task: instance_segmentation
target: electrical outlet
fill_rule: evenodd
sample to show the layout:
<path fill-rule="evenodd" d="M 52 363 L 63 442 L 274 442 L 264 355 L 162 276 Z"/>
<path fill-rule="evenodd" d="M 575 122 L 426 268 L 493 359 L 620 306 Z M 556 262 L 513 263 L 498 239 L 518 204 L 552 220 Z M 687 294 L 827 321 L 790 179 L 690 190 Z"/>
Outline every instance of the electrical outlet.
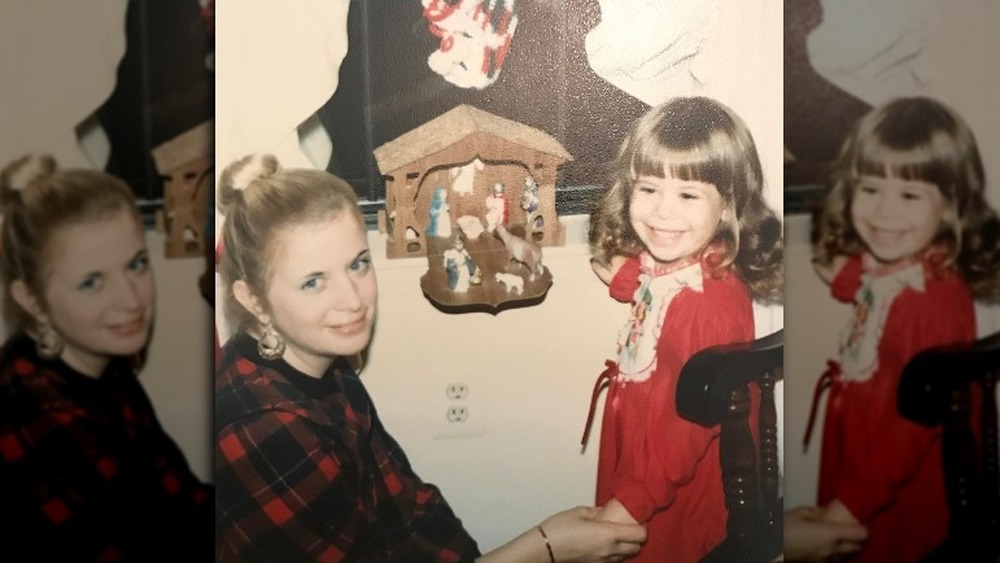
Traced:
<path fill-rule="evenodd" d="M 484 435 L 486 431 L 485 422 L 486 417 L 484 407 L 476 400 L 470 402 L 470 387 L 468 383 L 460 381 L 452 381 L 445 386 L 445 394 L 447 401 L 443 403 L 444 409 L 443 418 L 439 418 L 432 431 L 432 438 L 440 439 L 472 438 Z"/>
<path fill-rule="evenodd" d="M 463 423 L 467 421 L 469 417 L 469 408 L 463 405 L 455 405 L 448 408 L 446 415 L 447 420 L 451 423 Z"/>
<path fill-rule="evenodd" d="M 438 416 L 432 435 L 432 439 L 464 439 L 480 437 L 486 434 L 485 416 L 483 408 L 479 405 L 470 406 L 466 403 L 454 403 L 447 406 Z"/>
<path fill-rule="evenodd" d="M 465 399 L 469 393 L 469 388 L 467 384 L 459 382 L 457 383 L 451 383 L 446 386 L 446 396 L 450 399 L 455 401 Z"/>

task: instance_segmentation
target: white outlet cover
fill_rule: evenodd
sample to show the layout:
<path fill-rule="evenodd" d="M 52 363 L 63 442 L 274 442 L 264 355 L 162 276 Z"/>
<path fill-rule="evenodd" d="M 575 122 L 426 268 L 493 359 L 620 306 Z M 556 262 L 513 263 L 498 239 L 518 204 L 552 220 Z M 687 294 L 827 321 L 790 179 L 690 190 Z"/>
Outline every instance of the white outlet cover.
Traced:
<path fill-rule="evenodd" d="M 448 439 L 475 438 L 486 434 L 485 416 L 481 408 L 462 403 L 449 404 L 443 411 L 439 411 L 439 417 L 434 425 L 435 429 L 432 435 L 432 439 Z"/>
<path fill-rule="evenodd" d="M 459 424 L 466 422 L 469 417 L 469 408 L 461 405 L 456 405 L 448 408 L 446 415 L 447 420 L 452 423 Z"/>
<path fill-rule="evenodd" d="M 448 398 L 455 401 L 467 398 L 469 393 L 469 387 L 466 383 L 458 382 L 447 384 L 445 392 Z"/>

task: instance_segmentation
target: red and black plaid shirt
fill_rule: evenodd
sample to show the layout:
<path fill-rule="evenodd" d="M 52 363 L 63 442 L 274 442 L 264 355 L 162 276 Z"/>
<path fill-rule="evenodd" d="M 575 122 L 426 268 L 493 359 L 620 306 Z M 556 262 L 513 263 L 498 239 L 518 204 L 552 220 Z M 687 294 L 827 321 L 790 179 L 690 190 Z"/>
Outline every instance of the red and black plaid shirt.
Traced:
<path fill-rule="evenodd" d="M 0 358 L 0 561 L 148 561 L 205 560 L 212 541 L 211 487 L 201 484 L 191 472 L 181 452 L 159 424 L 152 406 L 127 361 L 114 359 L 99 379 L 86 377 L 60 361 L 42 361 L 34 351 L 34 341 L 23 335 L 15 335 L 4 345 Z"/>
<path fill-rule="evenodd" d="M 419 480 L 402 450 L 384 428 L 362 383 L 346 362 L 338 360 L 320 380 L 299 373 L 282 360 L 262 360 L 251 337 L 241 332 L 224 347 L 222 367 L 216 377 L 216 408 L 217 440 L 216 461 L 218 560 L 285 561 L 470 561 L 479 555 L 478 549 L 436 487 Z"/>

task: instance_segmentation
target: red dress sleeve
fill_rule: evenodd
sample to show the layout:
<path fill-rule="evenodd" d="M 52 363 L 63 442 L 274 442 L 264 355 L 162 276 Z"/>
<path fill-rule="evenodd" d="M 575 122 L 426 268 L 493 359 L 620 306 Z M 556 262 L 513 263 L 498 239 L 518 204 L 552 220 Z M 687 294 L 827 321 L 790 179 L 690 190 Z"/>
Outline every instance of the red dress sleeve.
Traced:
<path fill-rule="evenodd" d="M 706 293 L 683 290 L 669 306 L 666 320 L 659 337 L 657 352 L 657 368 L 650 381 L 648 412 L 644 427 L 625 439 L 624 447 L 635 451 L 622 453 L 616 474 L 614 495 L 638 522 L 648 521 L 656 511 L 669 507 L 673 502 L 679 489 L 692 480 L 699 465 L 704 460 L 712 442 L 718 437 L 720 427 L 707 428 L 681 418 L 676 409 L 676 389 L 678 376 L 685 362 L 697 352 L 712 346 L 750 340 L 753 336 L 753 320 L 749 297 L 741 283 L 706 281 Z M 729 285 L 719 292 L 711 289 Z"/>
<path fill-rule="evenodd" d="M 893 503 L 897 491 L 914 477 L 940 434 L 940 428 L 927 428 L 904 419 L 898 412 L 897 392 L 903 368 L 912 357 L 921 351 L 937 346 L 975 340 L 974 306 L 971 294 L 961 281 L 954 277 L 943 281 L 928 280 L 926 291 L 922 293 L 909 289 L 903 291 L 892 304 L 879 347 L 879 366 L 871 380 L 863 384 L 870 388 L 853 395 L 851 404 L 845 411 L 845 434 L 851 437 L 849 447 L 843 449 L 844 476 L 837 490 L 837 496 L 857 519 L 868 523 L 874 515 Z"/>
<path fill-rule="evenodd" d="M 629 257 L 623 264 L 616 273 L 609 285 L 609 292 L 612 298 L 620 302 L 631 302 L 639 285 L 639 281 L 640 265 L 638 257 Z"/>
<path fill-rule="evenodd" d="M 851 256 L 836 274 L 831 284 L 831 293 L 838 301 L 850 303 L 855 300 L 855 296 L 861 285 L 862 264 L 860 256 Z"/>

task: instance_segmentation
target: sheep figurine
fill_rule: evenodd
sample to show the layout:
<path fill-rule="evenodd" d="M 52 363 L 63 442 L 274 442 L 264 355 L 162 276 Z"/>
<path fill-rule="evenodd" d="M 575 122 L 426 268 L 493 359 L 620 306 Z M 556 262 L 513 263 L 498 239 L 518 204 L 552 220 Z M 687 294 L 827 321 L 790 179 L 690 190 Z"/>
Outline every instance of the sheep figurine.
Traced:
<path fill-rule="evenodd" d="M 523 292 L 524 279 L 519 275 L 500 272 L 496 272 L 494 278 L 498 282 L 505 286 L 507 292 L 514 292 L 515 295 L 519 295 Z"/>

